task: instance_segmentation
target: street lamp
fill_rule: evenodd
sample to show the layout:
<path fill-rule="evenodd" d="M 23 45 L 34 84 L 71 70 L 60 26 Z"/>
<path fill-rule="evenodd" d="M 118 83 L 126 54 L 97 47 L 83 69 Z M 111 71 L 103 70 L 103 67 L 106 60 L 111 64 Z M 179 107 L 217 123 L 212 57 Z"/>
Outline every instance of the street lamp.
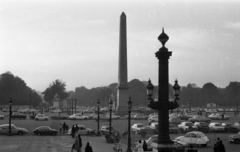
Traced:
<path fill-rule="evenodd" d="M 163 28 L 162 32 L 158 38 L 158 40 L 162 43 L 162 47 L 155 54 L 159 61 L 159 65 L 158 74 L 159 72 L 158 79 L 158 101 L 154 101 L 152 98 L 154 88 L 149 79 L 149 81 L 147 87 L 146 85 L 147 91 L 148 99 L 150 103 L 149 103 L 148 107 L 158 111 L 158 137 L 156 141 L 153 142 L 156 142 L 152 144 L 153 148 L 157 149 L 159 152 L 162 151 L 167 151 L 167 152 L 176 150 L 176 146 L 175 148 L 174 143 L 170 138 L 169 133 L 169 110 L 175 109 L 179 106 L 177 102 L 176 101 L 172 102 L 169 102 L 169 73 L 168 62 L 169 58 L 172 54 L 172 52 L 169 52 L 165 45 L 169 38 L 167 34 L 164 33 L 164 29 Z M 178 92 L 177 89 L 176 92 Z"/>
<path fill-rule="evenodd" d="M 9 136 L 11 136 L 12 135 L 11 130 L 11 126 L 12 112 L 12 100 L 10 97 L 9 106 Z"/>
<path fill-rule="evenodd" d="M 72 116 L 73 114 L 73 105 L 74 99 L 73 98 L 69 100 L 73 101 L 72 102 Z"/>
<path fill-rule="evenodd" d="M 76 105 L 77 99 L 75 97 L 75 115 L 76 113 Z"/>
<path fill-rule="evenodd" d="M 101 136 L 100 132 L 99 131 L 99 123 L 100 119 L 99 115 L 100 103 L 99 99 L 98 98 L 97 105 L 98 115 L 97 120 L 97 124 L 98 122 L 97 127 L 97 136 Z"/>
<path fill-rule="evenodd" d="M 110 99 L 109 104 L 110 117 L 109 120 L 109 135 L 111 135 L 111 128 L 112 114 L 112 103 L 113 105 L 112 99 Z"/>
<path fill-rule="evenodd" d="M 191 114 L 191 97 L 189 100 L 189 111 Z"/>
<path fill-rule="evenodd" d="M 128 146 L 126 152 L 132 152 L 131 147 L 131 127 L 130 129 L 131 121 L 131 114 L 132 102 L 130 97 L 129 96 L 128 105 Z"/>

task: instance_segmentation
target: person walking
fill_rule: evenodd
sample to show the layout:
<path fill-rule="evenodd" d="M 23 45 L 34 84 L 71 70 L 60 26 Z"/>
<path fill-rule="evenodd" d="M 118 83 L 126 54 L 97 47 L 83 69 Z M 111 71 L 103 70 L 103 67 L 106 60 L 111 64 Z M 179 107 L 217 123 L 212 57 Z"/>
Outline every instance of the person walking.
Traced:
<path fill-rule="evenodd" d="M 85 152 L 93 152 L 92 147 L 91 147 L 89 142 L 87 142 L 87 144 L 85 148 Z"/>
<path fill-rule="evenodd" d="M 79 128 L 77 124 L 75 126 L 75 132 L 78 132 Z"/>
<path fill-rule="evenodd" d="M 65 133 L 66 129 L 66 123 L 64 122 L 62 126 L 63 130 L 63 133 Z"/>
<path fill-rule="evenodd" d="M 218 152 L 217 149 L 217 145 L 215 143 L 214 146 L 213 150 L 214 152 Z"/>
<path fill-rule="evenodd" d="M 59 127 L 59 133 L 63 132 L 62 131 L 62 124 L 60 124 Z"/>
<path fill-rule="evenodd" d="M 66 131 L 67 133 L 69 129 L 69 127 L 66 123 L 66 129 L 65 127 Z"/>
<path fill-rule="evenodd" d="M 219 143 L 219 147 L 218 152 L 225 152 L 225 147 L 220 139 Z"/>
<path fill-rule="evenodd" d="M 137 151 L 138 152 L 144 152 L 143 147 L 142 141 L 140 139 L 139 142 L 137 146 L 136 145 Z"/>
<path fill-rule="evenodd" d="M 72 138 L 74 138 L 75 134 L 75 128 L 73 124 L 71 131 Z"/>
<path fill-rule="evenodd" d="M 143 149 L 144 151 L 148 151 L 148 147 L 147 144 L 145 140 L 143 140 Z"/>
<path fill-rule="evenodd" d="M 75 149 L 77 152 L 81 152 L 82 142 L 81 136 L 79 134 L 76 136 L 75 143 Z"/>

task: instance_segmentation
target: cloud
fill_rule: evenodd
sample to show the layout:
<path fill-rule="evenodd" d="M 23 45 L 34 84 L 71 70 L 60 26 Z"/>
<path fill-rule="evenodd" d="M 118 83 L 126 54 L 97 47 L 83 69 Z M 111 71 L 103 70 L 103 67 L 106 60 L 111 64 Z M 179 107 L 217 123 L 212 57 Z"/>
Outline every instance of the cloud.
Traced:
<path fill-rule="evenodd" d="M 240 21 L 238 22 L 230 22 L 226 23 L 224 27 L 227 28 L 231 29 L 235 29 L 240 30 Z"/>
<path fill-rule="evenodd" d="M 106 25 L 106 21 L 104 20 L 100 20 L 102 19 L 98 20 L 88 20 L 87 23 L 88 24 L 96 26 L 105 26 Z"/>

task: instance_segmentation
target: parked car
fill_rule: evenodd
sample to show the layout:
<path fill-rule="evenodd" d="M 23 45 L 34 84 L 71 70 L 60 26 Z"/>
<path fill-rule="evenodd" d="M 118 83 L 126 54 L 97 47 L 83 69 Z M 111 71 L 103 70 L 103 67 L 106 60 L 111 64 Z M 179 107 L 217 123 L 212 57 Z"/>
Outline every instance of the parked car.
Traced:
<path fill-rule="evenodd" d="M 207 136 L 203 133 L 199 131 L 193 131 L 186 133 L 186 135 L 184 136 L 180 136 L 176 138 L 176 140 L 181 141 L 190 145 L 192 145 L 200 147 L 206 147 L 209 143 L 210 142 Z"/>
<path fill-rule="evenodd" d="M 186 143 L 179 140 L 176 140 L 172 139 L 172 141 L 173 141 L 176 148 L 176 151 L 185 151 L 185 149 L 189 147 L 189 144 Z M 154 135 L 150 137 L 148 137 L 150 138 L 146 140 L 147 148 L 148 151 L 152 151 L 152 146 L 151 146 L 154 142 L 155 144 L 158 137 L 158 135 Z"/>
<path fill-rule="evenodd" d="M 94 129 L 86 128 L 85 125 L 78 125 L 80 124 L 76 125 L 80 128 L 79 129 L 77 133 L 77 134 L 82 135 L 87 135 L 91 133 L 91 132 L 95 132 L 95 130 Z M 72 131 L 72 128 L 70 128 L 67 133 L 67 134 L 71 135 Z"/>
<path fill-rule="evenodd" d="M 240 144 L 240 131 L 238 134 L 230 135 L 229 136 L 229 142 L 231 143 Z"/>
<path fill-rule="evenodd" d="M 236 122 L 234 123 L 234 127 L 236 127 L 239 131 L 240 129 L 240 122 Z"/>
<path fill-rule="evenodd" d="M 152 115 L 154 116 L 149 117 L 148 120 L 149 123 L 153 122 L 157 122 L 158 120 L 158 116 L 156 115 Z"/>
<path fill-rule="evenodd" d="M 223 114 L 216 113 L 214 114 L 215 113 L 211 114 L 207 117 L 214 120 L 229 120 L 230 118 L 230 116 Z"/>
<path fill-rule="evenodd" d="M 209 132 L 209 124 L 205 122 L 196 122 L 195 121 L 194 126 L 196 126 L 198 131 L 205 132 L 207 132 L 205 133 Z"/>
<path fill-rule="evenodd" d="M 46 115 L 42 114 L 38 114 L 35 116 L 35 120 L 38 120 L 36 121 L 41 120 L 48 120 L 48 117 Z"/>
<path fill-rule="evenodd" d="M 192 117 L 189 115 L 179 114 L 178 117 L 179 118 L 182 120 L 187 120 Z"/>
<path fill-rule="evenodd" d="M 169 133 L 173 133 L 178 134 L 179 132 L 179 130 L 177 126 L 173 124 L 170 123 L 169 126 Z"/>
<path fill-rule="evenodd" d="M 212 131 L 216 132 L 217 131 L 224 132 L 225 128 L 225 127 L 220 124 L 222 123 L 217 122 L 213 122 L 209 124 L 209 130 Z"/>
<path fill-rule="evenodd" d="M 188 119 L 188 121 L 190 121 L 194 123 L 195 122 L 205 122 L 210 123 L 211 121 L 212 120 L 203 116 L 195 115 L 197 116 L 193 116 L 193 117 Z"/>
<path fill-rule="evenodd" d="M 68 116 L 66 115 L 59 115 L 58 114 L 50 116 L 51 119 L 56 119 L 63 120 L 68 119 Z"/>
<path fill-rule="evenodd" d="M 114 119 L 120 119 L 121 117 L 120 116 L 113 113 L 112 112 L 111 118 Z M 110 114 L 108 114 L 110 113 L 106 114 L 106 118 L 109 118 L 110 120 Z"/>
<path fill-rule="evenodd" d="M 28 130 L 24 128 L 17 127 L 13 124 L 11 124 L 11 131 L 12 135 L 21 135 L 29 133 L 28 132 Z M 7 135 L 9 132 L 9 124 L 2 124 L 4 125 L 0 125 L 0 134 Z"/>
<path fill-rule="evenodd" d="M 147 119 L 147 116 L 143 114 L 135 114 L 132 119 L 139 120 L 143 120 Z"/>
<path fill-rule="evenodd" d="M 59 113 L 63 112 L 59 109 L 55 109 L 55 110 L 50 111 L 53 113 Z"/>
<path fill-rule="evenodd" d="M 20 113 L 13 113 L 11 117 L 13 119 L 26 119 L 27 117 L 27 115 Z"/>
<path fill-rule="evenodd" d="M 158 128 L 158 122 L 151 122 L 153 123 L 149 123 L 151 124 L 147 126 L 147 128 L 156 129 Z"/>
<path fill-rule="evenodd" d="M 57 135 L 58 131 L 58 130 L 50 128 L 49 126 L 41 126 L 33 130 L 33 134 L 40 135 Z"/>
<path fill-rule="evenodd" d="M 102 135 L 105 135 L 109 134 L 109 127 L 110 129 L 109 125 L 103 125 L 100 130 Z M 114 131 L 112 132 L 117 131 L 112 125 L 111 127 L 111 131 Z"/>
<path fill-rule="evenodd" d="M 4 115 L 0 115 L 0 119 L 3 120 L 4 119 Z"/>
<path fill-rule="evenodd" d="M 238 128 L 234 127 L 234 125 L 233 124 L 229 122 L 225 122 L 225 123 L 220 124 L 226 128 L 224 129 L 226 133 L 227 132 L 238 132 Z"/>
<path fill-rule="evenodd" d="M 197 130 L 197 126 L 194 126 L 192 122 L 191 122 L 185 121 L 187 122 L 182 122 L 182 123 L 178 125 L 178 128 L 182 131 L 192 131 Z"/>
<path fill-rule="evenodd" d="M 144 123 L 135 123 L 137 124 L 133 124 L 131 128 L 133 132 L 138 133 L 141 129 L 145 129 L 146 127 L 142 124 Z"/>
<path fill-rule="evenodd" d="M 98 115 L 99 114 L 94 113 L 90 113 L 92 114 L 88 115 L 89 119 L 97 119 Z"/>
<path fill-rule="evenodd" d="M 74 114 L 69 116 L 68 119 L 77 120 L 75 119 L 80 119 L 85 120 L 89 119 L 89 117 L 81 114 L 82 113 L 77 113 L 79 114 Z"/>
<path fill-rule="evenodd" d="M 2 111 L 3 112 L 7 112 L 7 109 L 3 108 Z"/>
<path fill-rule="evenodd" d="M 169 123 L 177 125 L 179 125 L 182 121 L 180 118 L 176 117 L 171 117 L 173 118 L 169 118 Z"/>

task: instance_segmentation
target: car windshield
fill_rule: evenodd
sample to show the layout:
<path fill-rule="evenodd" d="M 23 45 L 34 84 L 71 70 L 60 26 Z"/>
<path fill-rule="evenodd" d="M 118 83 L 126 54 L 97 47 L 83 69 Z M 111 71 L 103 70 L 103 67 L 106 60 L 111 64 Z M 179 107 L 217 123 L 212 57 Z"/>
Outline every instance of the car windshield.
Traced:
<path fill-rule="evenodd" d="M 202 136 L 200 137 L 205 137 L 205 134 L 200 132 L 196 135 Z"/>
<path fill-rule="evenodd" d="M 192 123 L 187 123 L 184 125 L 188 126 L 192 126 Z"/>
<path fill-rule="evenodd" d="M 215 126 L 221 126 L 221 124 L 215 124 Z"/>
<path fill-rule="evenodd" d="M 140 124 L 139 123 L 138 127 L 144 127 L 144 125 Z"/>

